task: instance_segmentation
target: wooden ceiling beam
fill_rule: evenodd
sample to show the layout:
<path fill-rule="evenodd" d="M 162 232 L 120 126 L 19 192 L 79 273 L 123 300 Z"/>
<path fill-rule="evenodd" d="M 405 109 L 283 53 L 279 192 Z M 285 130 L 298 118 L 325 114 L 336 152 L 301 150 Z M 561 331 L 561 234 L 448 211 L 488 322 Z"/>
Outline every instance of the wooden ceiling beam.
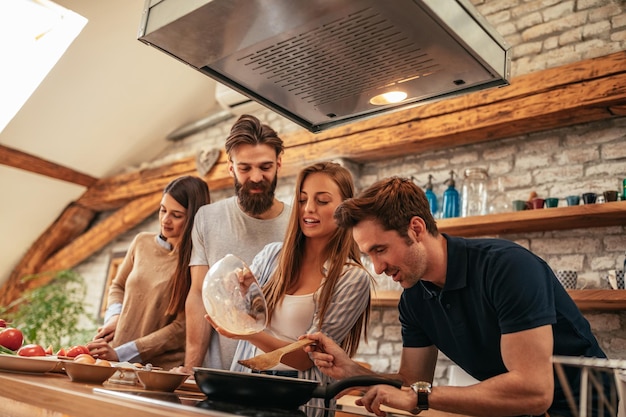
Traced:
<path fill-rule="evenodd" d="M 111 215 L 94 225 L 81 235 L 48 258 L 40 267 L 40 272 L 60 270 L 70 268 L 80 263 L 105 246 L 118 236 L 136 226 L 157 211 L 162 197 L 162 191 L 146 195 L 130 202 Z"/>
<path fill-rule="evenodd" d="M 98 211 L 108 211 L 119 207 L 136 197 L 162 191 L 169 182 L 175 178 L 185 175 L 199 175 L 196 169 L 196 159 L 192 157 L 161 166 L 118 175 L 100 180 L 94 184 L 76 201 L 82 205 Z M 205 177 L 211 188 L 225 188 L 226 185 L 219 182 L 233 184 L 225 168 L 226 160 L 222 153 L 218 162 Z"/>
<path fill-rule="evenodd" d="M 194 175 L 199 176 L 195 163 L 195 158 L 192 157 L 164 166 L 149 170 L 140 171 L 100 180 L 90 188 L 76 202 L 93 210 L 102 211 L 114 209 L 136 197 L 151 193 L 162 191 L 169 182 L 182 175 Z M 222 151 L 218 160 L 212 168 L 203 178 L 208 184 L 211 191 L 233 187 L 233 180 L 228 172 L 226 154 Z M 285 156 L 283 158 L 283 164 L 280 175 L 285 176 L 295 175 L 303 165 L 301 161 Z"/>
<path fill-rule="evenodd" d="M 618 116 L 626 116 L 626 104 L 622 105 L 611 106 L 609 109 L 612 114 Z"/>
<path fill-rule="evenodd" d="M 88 175 L 55 163 L 0 144 L 0 164 L 27 171 L 79 185 L 89 187 L 96 183 L 98 179 Z"/>

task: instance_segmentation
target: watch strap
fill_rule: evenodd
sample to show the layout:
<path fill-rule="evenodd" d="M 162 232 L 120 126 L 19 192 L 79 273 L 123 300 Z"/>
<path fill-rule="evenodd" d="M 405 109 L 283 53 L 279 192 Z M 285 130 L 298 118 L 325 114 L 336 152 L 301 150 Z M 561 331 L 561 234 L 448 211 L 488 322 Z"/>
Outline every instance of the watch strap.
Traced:
<path fill-rule="evenodd" d="M 415 415 L 419 414 L 421 411 L 429 409 L 429 396 L 433 387 L 430 382 L 419 381 L 414 383 L 410 386 L 412 390 L 416 393 L 417 399 L 416 403 L 416 407 L 412 410 L 410 412 Z"/>

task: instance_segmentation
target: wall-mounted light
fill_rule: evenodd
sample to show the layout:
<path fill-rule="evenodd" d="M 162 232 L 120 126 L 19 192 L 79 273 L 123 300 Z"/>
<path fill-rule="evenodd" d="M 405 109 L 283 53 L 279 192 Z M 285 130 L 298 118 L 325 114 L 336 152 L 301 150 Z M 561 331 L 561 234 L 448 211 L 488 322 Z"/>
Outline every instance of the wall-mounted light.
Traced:
<path fill-rule="evenodd" d="M 407 98 L 407 93 L 403 91 L 390 91 L 385 93 L 372 97 L 369 102 L 373 105 L 385 105 L 399 103 Z"/>

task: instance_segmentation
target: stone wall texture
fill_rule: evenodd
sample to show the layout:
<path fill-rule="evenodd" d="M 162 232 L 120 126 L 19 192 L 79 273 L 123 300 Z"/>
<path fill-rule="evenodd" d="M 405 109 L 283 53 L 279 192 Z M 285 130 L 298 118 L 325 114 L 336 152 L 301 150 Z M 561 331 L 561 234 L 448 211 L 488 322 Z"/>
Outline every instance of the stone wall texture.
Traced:
<path fill-rule="evenodd" d="M 359 165 L 345 161 L 353 172 L 358 188 L 366 187 L 378 179 L 393 175 L 413 177 L 418 185 L 426 184 L 428 175 L 433 174 L 436 194 L 441 195 L 450 170 L 460 173 L 471 167 L 485 167 L 489 174 L 490 209 L 494 212 L 508 211 L 512 200 L 526 199 L 533 190 L 541 197 L 563 197 L 588 191 L 599 192 L 620 187 L 622 179 L 626 178 L 626 117 L 581 125 L 481 144 L 455 147 L 452 143 L 448 149 L 411 155 L 396 159 Z M 511 47 L 512 77 L 604 55 L 626 49 L 626 1 L 610 0 L 474 0 L 474 5 L 505 39 Z M 626 226 L 579 229 L 572 223 L 571 230 L 525 233 L 497 236 L 517 242 L 546 260 L 553 269 L 574 269 L 588 282 L 588 287 L 607 288 L 605 277 L 609 269 L 622 268 L 626 248 Z M 402 345 L 396 308 L 374 308 L 367 342 L 361 345 L 357 359 L 369 362 L 376 371 L 393 371 L 397 369 Z M 158 231 L 157 218 L 153 217 L 109 245 L 77 268 L 90 282 L 89 297 L 95 313 L 99 311 L 109 262 L 113 253 L 125 250 L 134 235 L 141 230 Z M 586 312 L 593 330 L 609 357 L 626 359 L 626 312 Z M 201 149 L 221 147 L 234 118 L 171 145 L 158 159 L 146 162 L 143 166 L 155 166 L 195 154 Z M 260 107 L 256 115 L 283 134 L 298 128 L 289 121 Z M 291 203 L 294 178 L 280 178 L 277 196 Z M 448 382 L 449 359 L 441 356 L 435 383 L 444 384 Z M 211 193 L 214 201 L 233 194 L 231 189 Z M 382 288 L 389 286 L 388 277 L 377 277 Z"/>

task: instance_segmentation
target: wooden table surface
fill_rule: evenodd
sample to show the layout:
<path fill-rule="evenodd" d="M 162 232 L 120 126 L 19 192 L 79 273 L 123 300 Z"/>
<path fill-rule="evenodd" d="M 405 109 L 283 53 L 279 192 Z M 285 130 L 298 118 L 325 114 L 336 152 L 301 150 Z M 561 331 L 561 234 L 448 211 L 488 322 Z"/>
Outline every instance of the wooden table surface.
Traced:
<path fill-rule="evenodd" d="M 126 400 L 118 397 L 94 393 L 93 388 L 103 388 L 121 390 L 139 390 L 139 387 L 126 388 L 118 385 L 108 384 L 103 385 L 71 382 L 65 374 L 58 373 L 36 374 L 23 374 L 0 371 L 0 416 L 5 417 L 90 417 L 94 416 L 119 417 L 169 417 L 173 415 L 184 417 L 213 416 L 210 410 L 177 409 L 151 404 Z M 341 413 L 337 412 L 337 416 L 369 415 L 364 408 L 353 405 L 356 397 L 346 396 L 339 401 L 346 409 Z M 434 410 L 421 412 L 420 417 L 459 417 L 459 415 L 441 412 Z M 184 390 L 177 393 L 184 393 L 189 396 L 203 398 L 202 393 Z M 215 412 L 215 417 L 223 417 L 224 413 Z"/>
<path fill-rule="evenodd" d="M 65 374 L 52 373 L 44 374 L 24 374 L 0 372 L 0 398 L 1 410 L 0 415 L 14 417 L 81 417 L 85 416 L 128 417 L 170 417 L 174 414 L 178 416 L 193 417 L 211 414 L 203 411 L 202 414 L 192 411 L 176 410 L 175 412 L 170 408 L 153 405 L 121 400 L 116 397 L 93 393 L 93 388 L 107 388 L 97 384 L 71 382 Z"/>

